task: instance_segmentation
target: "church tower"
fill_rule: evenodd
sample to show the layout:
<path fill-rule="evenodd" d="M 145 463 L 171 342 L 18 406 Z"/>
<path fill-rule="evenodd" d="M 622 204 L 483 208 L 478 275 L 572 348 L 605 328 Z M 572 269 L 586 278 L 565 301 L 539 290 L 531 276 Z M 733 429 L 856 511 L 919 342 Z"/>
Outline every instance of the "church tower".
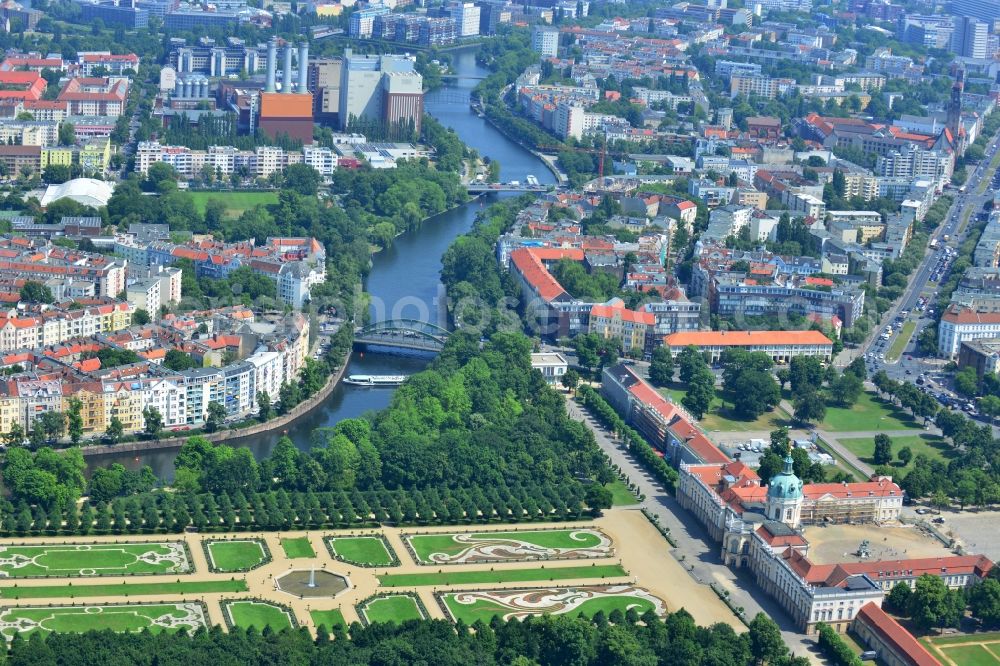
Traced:
<path fill-rule="evenodd" d="M 767 495 L 767 518 L 783 523 L 793 528 L 798 528 L 801 522 L 801 512 L 803 500 L 802 487 L 802 481 L 794 474 L 793 465 L 793 459 L 790 452 L 785 456 L 783 471 L 770 479 Z"/>

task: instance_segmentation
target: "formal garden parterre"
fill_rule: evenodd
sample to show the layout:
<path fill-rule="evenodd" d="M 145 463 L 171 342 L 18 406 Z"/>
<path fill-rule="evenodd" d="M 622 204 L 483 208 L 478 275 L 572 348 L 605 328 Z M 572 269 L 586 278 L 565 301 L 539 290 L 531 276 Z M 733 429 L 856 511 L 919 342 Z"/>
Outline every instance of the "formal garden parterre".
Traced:
<path fill-rule="evenodd" d="M 229 628 L 237 627 L 245 629 L 252 627 L 262 630 L 268 627 L 274 631 L 280 631 L 287 628 L 293 628 L 298 625 L 295 615 L 287 606 L 275 602 L 258 599 L 241 599 L 239 600 L 223 600 L 221 604 L 224 618 Z"/>
<path fill-rule="evenodd" d="M 394 550 L 383 535 L 379 534 L 357 536 L 329 537 L 324 540 L 331 557 L 340 561 L 362 567 L 393 566 L 399 566 L 399 559 Z"/>
<path fill-rule="evenodd" d="M 611 557 L 614 553 L 611 540 L 601 531 L 593 528 L 575 529 L 559 528 L 502 532 L 464 532 L 403 535 L 404 540 L 418 564 L 465 564 L 538 560 L 600 558 Z"/>
<path fill-rule="evenodd" d="M 417 595 L 410 593 L 396 593 L 386 594 L 382 593 L 369 598 L 358 604 L 356 608 L 359 617 L 365 625 L 377 622 L 390 622 L 399 623 L 415 619 L 429 619 L 429 614 Z"/>
<path fill-rule="evenodd" d="M 51 577 L 80 577 L 122 575 L 189 573 L 192 567 L 186 543 L 181 541 L 162 542 L 82 543 L 37 544 L 25 545 L 0 545 L 0 578 Z"/>
<path fill-rule="evenodd" d="M 7 641 L 19 633 L 23 635 L 38 632 L 79 632 L 106 629 L 119 632 L 148 630 L 155 633 L 178 631 L 183 628 L 191 632 L 199 628 L 208 626 L 206 607 L 198 601 L 178 603 L 103 604 L 98 605 L 34 606 L 10 607 L 0 610 L 0 632 Z"/>
<path fill-rule="evenodd" d="M 566 614 L 592 616 L 599 612 L 609 614 L 616 610 L 623 612 L 633 610 L 640 616 L 650 611 L 662 616 L 667 611 L 664 602 L 644 589 L 630 584 L 589 586 L 507 589 L 499 589 L 438 593 L 437 598 L 449 617 L 455 621 L 461 620 L 469 625 L 480 619 L 487 623 L 495 616 L 500 616 L 502 620 L 523 619 L 534 615 L 549 614 L 557 615 Z"/>
<path fill-rule="evenodd" d="M 263 539 L 249 538 L 240 538 L 228 540 L 208 540 L 202 542 L 204 550 L 210 571 L 227 573 L 236 572 L 246 572 L 257 568 L 271 561 L 272 557 L 268 545 Z"/>

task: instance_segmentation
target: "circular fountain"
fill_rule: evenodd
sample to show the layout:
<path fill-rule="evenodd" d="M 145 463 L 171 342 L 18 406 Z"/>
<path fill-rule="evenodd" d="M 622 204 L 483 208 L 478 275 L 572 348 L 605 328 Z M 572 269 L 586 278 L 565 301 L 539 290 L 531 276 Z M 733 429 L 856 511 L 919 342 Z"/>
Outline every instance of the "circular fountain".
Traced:
<path fill-rule="evenodd" d="M 350 588 L 350 580 L 344 575 L 313 568 L 309 570 L 292 570 L 275 578 L 276 589 L 301 598 L 331 598 Z"/>

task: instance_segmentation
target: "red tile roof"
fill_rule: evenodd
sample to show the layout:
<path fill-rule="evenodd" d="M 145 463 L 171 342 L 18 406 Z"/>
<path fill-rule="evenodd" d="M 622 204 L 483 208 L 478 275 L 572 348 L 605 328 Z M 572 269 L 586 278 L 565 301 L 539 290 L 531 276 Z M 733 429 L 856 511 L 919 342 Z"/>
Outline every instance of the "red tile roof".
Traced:
<path fill-rule="evenodd" d="M 905 659 L 910 666 L 941 666 L 940 662 L 911 634 L 897 622 L 883 611 L 877 604 L 870 602 L 861 608 L 856 617 L 856 621 L 864 623 L 882 638 L 901 657 Z"/>
<path fill-rule="evenodd" d="M 655 317 L 652 313 L 639 311 L 634 311 L 625 307 L 623 303 L 614 303 L 606 305 L 594 305 L 591 310 L 590 317 L 601 317 L 609 319 L 619 318 L 623 321 L 651 326 L 655 325 Z"/>
<path fill-rule="evenodd" d="M 718 331 L 678 332 L 664 337 L 664 344 L 669 347 L 685 347 L 689 345 L 699 346 L 744 346 L 767 345 L 832 345 L 832 341 L 819 331 L 810 330 L 806 331 Z"/>
<path fill-rule="evenodd" d="M 947 309 L 942 316 L 942 320 L 955 324 L 996 324 L 1000 323 L 1000 312 L 978 312 L 970 308 L 962 306 L 958 304 L 952 304 Z"/>
<path fill-rule="evenodd" d="M 584 257 L 583 249 L 571 248 L 567 249 L 559 248 L 518 248 L 511 253 L 511 262 L 521 275 L 542 299 L 550 301 L 567 293 L 545 266 L 543 262 L 560 260 L 565 258 L 575 261 L 582 261 Z"/>

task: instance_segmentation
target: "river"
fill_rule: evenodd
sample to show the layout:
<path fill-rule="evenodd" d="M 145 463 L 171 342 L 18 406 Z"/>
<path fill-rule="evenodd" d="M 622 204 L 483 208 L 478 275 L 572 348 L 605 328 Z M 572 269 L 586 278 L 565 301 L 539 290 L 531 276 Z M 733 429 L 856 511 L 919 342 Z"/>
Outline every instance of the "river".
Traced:
<path fill-rule="evenodd" d="M 441 257 L 454 238 L 470 229 L 482 204 L 478 200 L 427 220 L 418 229 L 399 236 L 391 248 L 374 255 L 372 268 L 365 282 L 365 288 L 372 298 L 372 321 L 402 317 L 425 320 L 445 325 L 443 290 L 440 280 Z M 554 184 L 555 178 L 538 158 L 512 141 L 470 110 L 468 100 L 471 89 L 489 72 L 476 63 L 474 49 L 452 52 L 453 68 L 460 78 L 452 80 L 448 86 L 425 96 L 425 110 L 445 125 L 454 129 L 465 143 L 483 155 L 499 161 L 502 181 L 523 180 L 532 173 L 544 184 Z M 317 428 L 333 425 L 342 419 L 354 417 L 387 407 L 394 391 L 390 388 L 372 389 L 339 384 L 323 404 L 289 426 L 286 433 L 300 449 L 309 448 L 311 434 Z M 411 374 L 425 367 L 430 357 L 417 354 L 409 355 L 354 352 L 350 361 L 349 374 Z M 158 477 L 168 481 L 173 478 L 173 461 L 178 450 L 168 449 L 136 454 L 109 454 L 87 458 L 90 465 L 107 465 L 117 461 L 133 469 L 149 464 Z M 283 432 L 273 432 L 231 440 L 229 444 L 249 447 L 258 459 L 267 455 Z"/>

